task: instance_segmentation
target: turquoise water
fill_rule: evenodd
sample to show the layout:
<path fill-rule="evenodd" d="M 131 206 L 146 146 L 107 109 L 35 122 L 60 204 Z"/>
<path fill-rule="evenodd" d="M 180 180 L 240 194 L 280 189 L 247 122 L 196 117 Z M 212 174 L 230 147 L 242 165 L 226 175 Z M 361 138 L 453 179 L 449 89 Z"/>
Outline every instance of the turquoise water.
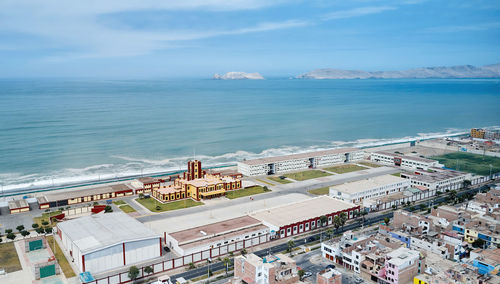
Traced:
<path fill-rule="evenodd" d="M 4 189 L 101 178 L 178 169 L 194 155 L 208 166 L 242 159 L 281 154 L 322 148 L 373 144 L 418 136 L 430 137 L 435 135 L 467 131 L 469 127 L 500 126 L 500 80 L 303 80 L 273 79 L 258 81 L 226 81 L 197 79 L 183 80 L 0 80 L 0 178 Z"/>

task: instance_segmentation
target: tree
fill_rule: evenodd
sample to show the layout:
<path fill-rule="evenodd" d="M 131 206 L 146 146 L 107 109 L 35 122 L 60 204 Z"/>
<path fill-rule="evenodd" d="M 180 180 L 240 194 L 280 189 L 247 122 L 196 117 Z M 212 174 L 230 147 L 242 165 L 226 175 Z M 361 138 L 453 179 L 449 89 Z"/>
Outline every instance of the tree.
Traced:
<path fill-rule="evenodd" d="M 138 277 L 139 273 L 139 269 L 135 266 L 131 266 L 129 269 L 128 276 L 131 280 L 135 280 Z"/>
<path fill-rule="evenodd" d="M 144 272 L 149 275 L 149 274 L 153 273 L 153 267 L 151 266 L 147 266 L 144 268 Z"/>
<path fill-rule="evenodd" d="M 44 233 L 44 229 L 40 227 L 38 228 L 36 228 L 35 231 L 39 234 L 43 234 Z"/>
<path fill-rule="evenodd" d="M 420 204 L 419 206 L 421 210 L 424 210 L 426 206 L 425 204 Z"/>
<path fill-rule="evenodd" d="M 139 193 L 139 199 L 143 199 L 144 198 L 144 194 L 143 193 Z"/>
<path fill-rule="evenodd" d="M 106 208 L 104 209 L 105 213 L 109 213 L 113 212 L 113 210 L 111 206 L 108 205 L 104 207 Z"/>
<path fill-rule="evenodd" d="M 246 249 L 245 248 L 241 250 L 241 255 L 245 256 L 247 253 Z"/>
<path fill-rule="evenodd" d="M 42 223 L 43 226 L 46 226 L 50 223 L 46 220 L 43 220 Z"/>
<path fill-rule="evenodd" d="M 22 236 L 25 237 L 31 234 L 29 233 L 31 232 L 24 230 L 22 230 L 21 233 Z"/>
<path fill-rule="evenodd" d="M 162 209 L 160 205 L 157 205 L 156 207 L 156 211 L 161 211 L 161 209 Z"/>
<path fill-rule="evenodd" d="M 17 237 L 16 236 L 15 234 L 11 232 L 12 233 L 8 233 L 6 237 L 11 240 L 13 240 Z"/>
<path fill-rule="evenodd" d="M 32 228 L 36 229 L 37 228 L 39 227 L 39 224 L 35 223 L 33 225 L 32 223 Z"/>
<path fill-rule="evenodd" d="M 390 218 L 386 217 L 384 218 L 384 222 L 388 227 L 390 220 Z"/>
<path fill-rule="evenodd" d="M 0 242 L 1 244 L 3 240 L 0 236 Z"/>
<path fill-rule="evenodd" d="M 409 201 L 407 201 L 406 204 L 408 206 L 410 206 L 411 202 Z"/>
<path fill-rule="evenodd" d="M 100 204 L 96 201 L 94 202 L 93 203 L 94 207 L 95 205 L 99 205 Z"/>
<path fill-rule="evenodd" d="M 268 187 L 266 186 L 264 186 L 263 189 L 264 192 L 270 191 Z"/>
<path fill-rule="evenodd" d="M 302 280 L 303 277 L 305 273 L 306 272 L 302 269 L 298 271 L 298 275 L 300 280 Z"/>
<path fill-rule="evenodd" d="M 189 264 L 189 269 L 195 269 L 196 267 L 194 263 L 192 262 L 190 263 Z"/>
<path fill-rule="evenodd" d="M 25 227 L 22 225 L 17 226 L 16 228 L 19 232 L 23 231 Z"/>
<path fill-rule="evenodd" d="M 397 207 L 396 205 L 392 205 L 392 209 L 394 210 L 398 208 Z"/>
<path fill-rule="evenodd" d="M 328 228 L 326 232 L 328 236 L 329 239 L 331 239 L 333 234 L 333 230 L 330 228 Z"/>
<path fill-rule="evenodd" d="M 322 226 L 323 226 L 327 223 L 328 219 L 327 217 L 323 215 L 324 216 L 320 216 L 320 221 Z"/>
<path fill-rule="evenodd" d="M 13 230 L 11 229 L 5 229 L 5 233 L 7 234 L 12 233 Z"/>
<path fill-rule="evenodd" d="M 49 234 L 52 233 L 53 230 L 52 227 L 47 227 L 43 230 L 45 230 L 45 232 Z"/>
<path fill-rule="evenodd" d="M 479 238 L 475 240 L 472 244 L 473 247 L 478 248 L 483 248 L 485 244 L 485 241 L 481 239 L 480 240 Z"/>
<path fill-rule="evenodd" d="M 337 216 L 335 216 L 333 220 L 333 224 L 335 228 L 336 233 L 338 229 L 341 225 L 341 220 L 338 214 Z"/>
<path fill-rule="evenodd" d="M 471 181 L 469 180 L 464 180 L 463 182 L 463 186 L 464 188 L 468 188 L 471 184 Z"/>
<path fill-rule="evenodd" d="M 225 266 L 226 276 L 228 275 L 228 268 L 230 263 L 230 259 L 227 257 L 226 257 L 222 260 Z"/>
<path fill-rule="evenodd" d="M 438 196 L 439 196 L 443 193 L 441 191 L 437 191 L 436 194 Z"/>
<path fill-rule="evenodd" d="M 457 195 L 457 191 L 455 190 L 451 190 L 449 193 L 450 198 L 451 200 L 455 200 Z"/>
<path fill-rule="evenodd" d="M 294 241 L 293 240 L 289 240 L 287 244 L 288 244 L 288 248 L 287 251 L 290 252 L 291 252 L 293 248 L 295 245 Z"/>
<path fill-rule="evenodd" d="M 343 211 L 340 215 L 340 223 L 342 228 L 344 226 L 346 222 L 348 217 L 346 213 L 344 212 Z"/>

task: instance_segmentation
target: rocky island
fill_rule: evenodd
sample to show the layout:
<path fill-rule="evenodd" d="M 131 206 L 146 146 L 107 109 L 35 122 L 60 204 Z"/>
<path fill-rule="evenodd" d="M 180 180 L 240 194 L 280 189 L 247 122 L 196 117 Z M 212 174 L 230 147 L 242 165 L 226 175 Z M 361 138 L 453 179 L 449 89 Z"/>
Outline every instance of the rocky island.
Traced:
<path fill-rule="evenodd" d="M 265 78 L 260 74 L 256 72 L 256 73 L 236 72 L 228 72 L 222 75 L 218 74 L 213 75 L 213 79 L 224 80 L 242 80 L 246 79 L 255 80 L 261 80 Z"/>

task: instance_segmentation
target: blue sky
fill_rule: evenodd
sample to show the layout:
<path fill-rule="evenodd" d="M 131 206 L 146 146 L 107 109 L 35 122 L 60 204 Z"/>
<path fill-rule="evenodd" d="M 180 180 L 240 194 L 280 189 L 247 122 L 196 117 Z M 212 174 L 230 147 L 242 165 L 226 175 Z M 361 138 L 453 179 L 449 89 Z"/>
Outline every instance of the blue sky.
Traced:
<path fill-rule="evenodd" d="M 292 76 L 318 68 L 361 69 L 370 71 L 403 69 L 426 66 L 459 65 L 465 64 L 480 65 L 500 63 L 500 0 L 410 0 L 388 1 L 364 0 L 339 1 L 335 0 L 276 0 L 185 0 L 179 1 L 143 0 L 92 0 L 82 1 L 60 0 L 1 0 L 0 5 L 0 77 L 144 77 L 148 78 L 167 77 L 209 77 L 214 73 L 233 71 L 259 72 L 268 76 Z"/>

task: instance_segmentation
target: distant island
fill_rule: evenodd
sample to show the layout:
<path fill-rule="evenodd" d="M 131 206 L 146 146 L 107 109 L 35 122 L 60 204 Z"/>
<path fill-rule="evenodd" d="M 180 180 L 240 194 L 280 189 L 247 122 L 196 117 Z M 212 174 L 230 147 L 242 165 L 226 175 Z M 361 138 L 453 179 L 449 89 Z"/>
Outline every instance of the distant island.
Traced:
<path fill-rule="evenodd" d="M 260 80 L 264 79 L 264 78 L 261 74 L 257 73 L 235 72 L 226 72 L 228 73 L 222 75 L 218 74 L 213 75 L 213 79 L 224 80 L 242 80 L 246 79 L 255 80 Z"/>
<path fill-rule="evenodd" d="M 494 64 L 478 67 L 470 65 L 465 65 L 446 67 L 427 67 L 398 71 L 377 71 L 373 72 L 356 70 L 348 70 L 332 69 L 328 68 L 324 69 L 317 69 L 307 73 L 296 76 L 297 79 L 386 79 L 409 78 L 421 79 L 430 78 L 500 78 L 500 64 Z"/>

